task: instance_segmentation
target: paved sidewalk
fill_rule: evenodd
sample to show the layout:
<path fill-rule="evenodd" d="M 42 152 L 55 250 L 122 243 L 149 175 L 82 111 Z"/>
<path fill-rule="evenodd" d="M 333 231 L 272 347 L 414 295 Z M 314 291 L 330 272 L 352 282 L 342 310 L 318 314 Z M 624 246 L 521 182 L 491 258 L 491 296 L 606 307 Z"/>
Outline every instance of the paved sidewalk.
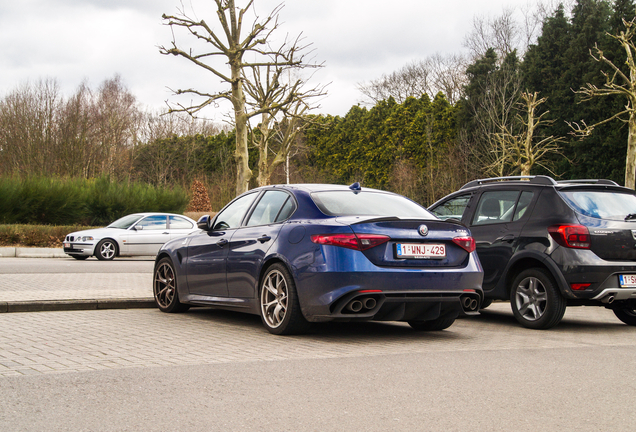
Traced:
<path fill-rule="evenodd" d="M 110 262 L 98 262 L 91 260 L 78 262 L 66 256 L 66 259 L 8 258 L 0 259 L 0 312 L 16 312 L 126 308 L 155 307 L 152 290 L 152 258 L 142 261 L 121 259 Z"/>

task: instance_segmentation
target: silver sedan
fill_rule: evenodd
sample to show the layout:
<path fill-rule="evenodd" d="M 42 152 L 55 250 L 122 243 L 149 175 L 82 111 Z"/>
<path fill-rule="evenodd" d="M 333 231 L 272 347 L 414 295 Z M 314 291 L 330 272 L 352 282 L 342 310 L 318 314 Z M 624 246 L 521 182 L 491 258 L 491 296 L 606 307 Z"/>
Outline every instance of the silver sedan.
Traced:
<path fill-rule="evenodd" d="M 100 260 L 111 260 L 118 256 L 149 256 L 156 255 L 161 246 L 169 240 L 184 237 L 193 232 L 199 231 L 195 221 L 183 215 L 164 213 L 137 213 L 122 217 L 106 227 L 70 233 L 64 238 L 64 252 L 76 259 L 83 260 L 93 255 Z"/>

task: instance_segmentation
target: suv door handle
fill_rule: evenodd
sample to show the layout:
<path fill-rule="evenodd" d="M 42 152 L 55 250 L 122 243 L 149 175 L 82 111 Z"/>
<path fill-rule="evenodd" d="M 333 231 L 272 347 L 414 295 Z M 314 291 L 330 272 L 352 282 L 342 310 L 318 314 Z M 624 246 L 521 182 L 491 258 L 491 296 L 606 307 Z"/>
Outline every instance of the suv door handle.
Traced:
<path fill-rule="evenodd" d="M 219 247 L 222 247 L 228 244 L 228 240 L 224 239 L 222 239 L 220 240 L 216 243 Z"/>
<path fill-rule="evenodd" d="M 258 241 L 262 243 L 269 241 L 271 238 L 271 237 L 264 234 L 264 235 L 260 236 L 262 237 L 257 238 Z"/>
<path fill-rule="evenodd" d="M 504 242 L 512 242 L 514 239 L 515 238 L 513 234 L 507 234 L 502 237 L 501 237 L 497 240 Z"/>

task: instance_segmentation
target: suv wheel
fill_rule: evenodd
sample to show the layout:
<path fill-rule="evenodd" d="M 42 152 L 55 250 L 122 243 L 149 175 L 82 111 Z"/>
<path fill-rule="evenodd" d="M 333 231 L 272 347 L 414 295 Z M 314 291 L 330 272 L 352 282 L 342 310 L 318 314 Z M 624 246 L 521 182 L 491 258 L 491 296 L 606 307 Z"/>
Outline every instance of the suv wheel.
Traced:
<path fill-rule="evenodd" d="M 540 268 L 531 268 L 520 273 L 514 280 L 510 293 L 511 307 L 516 320 L 525 327 L 535 329 L 548 329 L 553 327 L 561 321 L 566 309 L 566 301 L 560 294 L 552 277 L 547 270 Z"/>

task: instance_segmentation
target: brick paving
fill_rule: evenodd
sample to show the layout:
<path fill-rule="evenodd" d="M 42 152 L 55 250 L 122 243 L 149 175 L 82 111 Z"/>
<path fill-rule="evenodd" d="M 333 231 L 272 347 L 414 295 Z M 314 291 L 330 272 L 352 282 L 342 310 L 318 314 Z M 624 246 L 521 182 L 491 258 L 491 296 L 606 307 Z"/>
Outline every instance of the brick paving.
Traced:
<path fill-rule="evenodd" d="M 89 299 L 125 298 L 152 298 L 152 273 L 72 273 L 68 274 L 52 273 L 43 273 L 41 274 L 3 274 L 0 278 L 0 301 L 70 300 Z"/>
<path fill-rule="evenodd" d="M 636 328 L 623 325 L 611 312 L 602 308 L 568 308 L 563 323 L 550 331 L 533 331 L 519 327 L 514 320 L 506 303 L 495 304 L 487 315 L 459 320 L 446 331 L 423 333 L 414 332 L 404 323 L 350 323 L 319 325 L 309 336 L 277 337 L 266 332 L 257 316 L 210 309 L 193 309 L 183 314 L 164 314 L 155 309 L 42 312 L 0 314 L 0 377 L 79 372 L 91 370 L 239 362 L 271 361 L 289 359 L 310 359 L 363 357 L 388 354 L 459 351 L 535 349 L 600 346 L 636 346 Z"/>

